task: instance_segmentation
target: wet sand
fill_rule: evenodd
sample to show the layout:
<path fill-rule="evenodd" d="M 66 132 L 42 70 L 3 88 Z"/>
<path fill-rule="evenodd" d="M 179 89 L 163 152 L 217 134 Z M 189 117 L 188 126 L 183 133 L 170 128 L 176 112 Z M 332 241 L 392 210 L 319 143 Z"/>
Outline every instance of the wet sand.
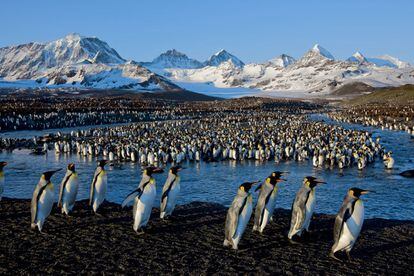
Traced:
<path fill-rule="evenodd" d="M 30 229 L 30 200 L 5 199 L 0 202 L 0 274 L 79 273 L 88 273 L 185 274 L 233 274 L 238 273 L 271 274 L 400 274 L 409 275 L 414 273 L 412 262 L 414 255 L 414 221 L 405 221 L 378 219 L 366 220 L 360 237 L 353 251 L 354 262 L 340 262 L 330 259 L 328 255 L 332 242 L 332 232 L 334 217 L 329 215 L 316 215 L 311 225 L 311 234 L 299 244 L 292 244 L 285 238 L 290 215 L 288 210 L 276 210 L 273 221 L 266 228 L 263 235 L 251 232 L 252 224 L 249 225 L 237 251 L 222 246 L 226 208 L 218 204 L 196 202 L 177 207 L 172 220 L 164 222 L 159 219 L 159 211 L 154 209 L 146 234 L 138 236 L 132 229 L 132 212 L 130 207 L 124 210 L 117 204 L 106 202 L 102 207 L 100 216 L 93 215 L 85 200 L 77 203 L 72 217 L 68 218 L 54 210 L 44 225 L 44 235 Z"/>

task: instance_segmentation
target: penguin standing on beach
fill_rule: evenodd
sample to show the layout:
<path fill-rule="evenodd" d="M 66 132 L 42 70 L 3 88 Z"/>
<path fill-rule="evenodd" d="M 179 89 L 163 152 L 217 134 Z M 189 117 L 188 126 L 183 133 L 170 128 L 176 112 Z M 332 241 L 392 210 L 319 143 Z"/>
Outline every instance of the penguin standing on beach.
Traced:
<path fill-rule="evenodd" d="M 41 177 L 33 193 L 31 204 L 31 228 L 35 229 L 36 225 L 41 233 L 44 222 L 49 215 L 52 209 L 54 201 L 54 186 L 51 181 L 51 177 L 59 170 L 44 172 Z"/>
<path fill-rule="evenodd" d="M 253 208 L 253 199 L 250 192 L 251 186 L 259 182 L 245 182 L 239 186 L 238 192 L 233 201 L 227 213 L 225 225 L 225 239 L 223 245 L 226 246 L 232 246 L 233 249 L 238 250 L 238 244 L 243 234 L 252 214 Z"/>
<path fill-rule="evenodd" d="M 316 201 L 315 194 L 315 189 L 318 184 L 326 183 L 327 182 L 320 181 L 315 178 L 316 177 L 308 176 L 304 178 L 302 186 L 297 193 L 292 207 L 291 214 L 291 224 L 288 236 L 290 240 L 296 235 L 301 236 L 304 230 L 309 233 L 309 227 L 311 219 L 313 214 Z"/>
<path fill-rule="evenodd" d="M 360 233 L 364 220 L 364 206 L 363 202 L 359 197 L 372 191 L 355 188 L 355 187 L 348 190 L 338 214 L 335 219 L 334 232 L 334 244 L 331 250 L 330 257 L 339 260 L 335 255 L 336 251 L 337 252 L 345 251 L 349 260 L 351 261 L 350 252 L 354 245 Z"/>
<path fill-rule="evenodd" d="M 280 172 L 276 171 L 271 174 L 265 181 L 263 184 L 256 188 L 255 192 L 260 189 L 258 200 L 255 211 L 255 218 L 254 222 L 253 231 L 259 231 L 261 234 L 268 223 L 272 217 L 275 206 L 278 188 L 277 185 L 280 182 L 285 180 L 280 178 L 285 172 Z"/>
<path fill-rule="evenodd" d="M 134 231 L 140 234 L 144 233 L 142 228 L 146 226 L 150 218 L 151 212 L 156 195 L 156 180 L 151 176 L 155 173 L 161 173 L 164 171 L 160 168 L 156 167 L 147 167 L 144 171 L 143 179 L 147 180 L 135 190 L 128 195 L 122 204 L 123 208 L 132 196 L 134 198 L 133 213 L 133 217 L 134 221 L 133 226 Z"/>
<path fill-rule="evenodd" d="M 0 201 L 2 200 L 2 196 L 4 191 L 4 186 L 5 182 L 3 168 L 4 170 L 4 168 L 7 164 L 7 162 L 1 161 L 0 164 Z"/>
<path fill-rule="evenodd" d="M 177 173 L 183 168 L 179 166 L 175 166 L 170 168 L 168 176 L 162 190 L 161 202 L 160 211 L 160 218 L 163 219 L 166 217 L 171 215 L 175 207 L 176 203 L 176 199 L 180 191 L 180 177 Z"/>
<path fill-rule="evenodd" d="M 78 176 L 75 170 L 75 164 L 72 163 L 68 165 L 66 173 L 61 183 L 58 203 L 58 207 L 62 209 L 60 210 L 67 215 L 71 212 L 75 203 L 78 190 Z"/>
<path fill-rule="evenodd" d="M 96 214 L 99 207 L 102 203 L 104 201 L 107 189 L 107 176 L 106 171 L 104 167 L 107 163 L 108 161 L 104 160 L 100 160 L 94 174 L 93 180 L 91 184 L 90 190 L 90 194 L 89 205 L 93 207 L 93 210 Z"/>

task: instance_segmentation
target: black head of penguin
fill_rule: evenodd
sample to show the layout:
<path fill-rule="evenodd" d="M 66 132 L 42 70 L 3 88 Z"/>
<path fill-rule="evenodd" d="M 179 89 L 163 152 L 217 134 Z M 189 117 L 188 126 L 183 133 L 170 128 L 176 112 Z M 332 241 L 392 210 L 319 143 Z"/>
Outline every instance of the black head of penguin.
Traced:
<path fill-rule="evenodd" d="M 274 186 L 278 183 L 283 181 L 287 181 L 284 179 L 282 179 L 278 177 L 276 177 L 272 175 L 270 176 L 266 179 L 266 182 L 270 183 L 273 187 Z"/>
<path fill-rule="evenodd" d="M 0 170 L 4 170 L 3 169 L 8 163 L 4 161 L 1 161 L 0 164 Z"/>
<path fill-rule="evenodd" d="M 162 173 L 163 171 L 164 170 L 158 167 L 147 167 L 144 171 L 144 173 L 148 175 L 149 176 L 150 176 L 155 173 Z"/>
<path fill-rule="evenodd" d="M 280 177 L 281 179 L 281 176 L 288 173 L 289 172 L 275 171 L 271 173 L 271 177 L 274 177 L 279 179 Z"/>
<path fill-rule="evenodd" d="M 185 169 L 180 166 L 174 166 L 170 168 L 170 172 L 175 175 L 177 175 L 177 173 L 183 169 Z"/>
<path fill-rule="evenodd" d="M 51 177 L 57 172 L 61 170 L 62 169 L 57 169 L 59 170 L 48 171 L 43 173 L 43 176 L 46 181 L 50 181 Z"/>
<path fill-rule="evenodd" d="M 102 160 L 98 161 L 98 166 L 102 168 L 104 168 L 104 166 L 109 162 L 106 160 Z"/>
<path fill-rule="evenodd" d="M 372 193 L 373 191 L 361 189 L 356 187 L 352 187 L 354 188 L 350 188 L 348 192 L 352 197 L 359 198 L 360 196 L 371 192 Z"/>
<path fill-rule="evenodd" d="M 256 182 L 246 182 L 240 185 L 239 188 L 241 190 L 247 193 L 248 193 L 253 185 L 259 183 L 259 181 L 254 181 Z"/>
<path fill-rule="evenodd" d="M 319 184 L 326 184 L 326 182 L 318 180 L 316 177 L 310 176 L 306 176 L 304 179 L 304 183 L 310 187 L 310 188 L 314 188 L 315 187 Z"/>
<path fill-rule="evenodd" d="M 67 169 L 70 171 L 75 172 L 75 164 L 74 163 L 70 163 L 70 165 L 69 163 Z"/>

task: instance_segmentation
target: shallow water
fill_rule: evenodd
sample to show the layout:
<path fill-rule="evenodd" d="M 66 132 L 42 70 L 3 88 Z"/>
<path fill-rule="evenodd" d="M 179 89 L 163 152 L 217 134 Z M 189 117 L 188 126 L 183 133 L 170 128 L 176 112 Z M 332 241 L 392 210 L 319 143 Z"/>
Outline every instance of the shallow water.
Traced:
<path fill-rule="evenodd" d="M 406 132 L 384 131 L 368 127 L 346 124 L 342 126 L 372 131 L 374 137 L 381 136 L 383 146 L 388 150 L 392 150 L 396 162 L 394 170 L 385 170 L 380 159 L 360 172 L 356 167 L 348 168 L 343 170 L 314 168 L 310 162 L 299 163 L 292 161 L 282 163 L 246 161 L 241 162 L 229 161 L 214 163 L 187 163 L 183 165 L 186 169 L 181 172 L 181 194 L 177 204 L 188 203 L 192 201 L 207 201 L 220 203 L 226 205 L 230 204 L 237 190 L 238 185 L 245 181 L 262 180 L 274 170 L 289 171 L 290 173 L 286 176 L 287 182 L 282 182 L 279 186 L 279 194 L 277 202 L 277 207 L 289 209 L 304 176 L 313 175 L 325 180 L 328 184 L 318 187 L 316 193 L 317 199 L 316 212 L 322 213 L 335 214 L 339 208 L 348 188 L 355 186 L 366 189 L 374 190 L 377 192 L 365 196 L 366 216 L 396 219 L 414 219 L 414 179 L 404 178 L 397 174 L 401 171 L 414 168 L 414 141 Z M 88 198 L 90 184 L 96 164 L 96 158 L 82 157 L 75 154 L 67 155 L 55 155 L 53 151 L 49 151 L 47 155 L 41 156 L 30 155 L 30 150 L 16 150 L 11 153 L 6 152 L 0 153 L 0 160 L 10 162 L 5 170 L 6 184 L 4 196 L 19 198 L 30 198 L 42 171 L 58 168 L 65 168 L 67 163 L 73 162 L 77 165 L 80 187 L 78 199 Z M 140 180 L 141 167 L 136 164 L 124 163 L 119 166 L 113 167 L 108 167 L 108 200 L 120 203 L 125 196 L 136 187 Z M 160 193 L 166 177 L 166 172 L 155 176 L 157 183 L 157 202 L 159 202 Z M 65 172 L 61 170 L 52 179 L 55 184 L 56 200 L 60 182 Z M 313 120 L 323 120 L 334 124 L 323 115 L 312 115 Z M 25 131 L 25 135 L 34 136 L 38 133 Z"/>

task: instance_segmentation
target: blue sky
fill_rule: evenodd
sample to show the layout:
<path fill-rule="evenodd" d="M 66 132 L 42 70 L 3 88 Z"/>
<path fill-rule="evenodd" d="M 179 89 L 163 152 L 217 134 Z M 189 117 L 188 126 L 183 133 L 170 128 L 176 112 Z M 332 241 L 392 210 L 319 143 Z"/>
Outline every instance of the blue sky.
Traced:
<path fill-rule="evenodd" d="M 1 2 L 0 19 L 0 47 L 34 41 L 42 42 L 57 39 L 69 33 L 76 32 L 83 35 L 96 36 L 107 42 L 125 58 L 141 61 L 151 60 L 165 50 L 174 48 L 185 53 L 191 57 L 203 60 L 212 54 L 223 48 L 234 54 L 246 62 L 260 62 L 285 53 L 297 58 L 318 42 L 337 58 L 346 58 L 359 49 L 366 56 L 389 54 L 414 63 L 414 1 L 361 1 L 327 1 L 317 0 L 311 1 L 221 0 L 197 1 L 193 0 L 157 1 L 91 1 L 58 1 L 54 0 L 32 1 L 7 0 Z"/>

